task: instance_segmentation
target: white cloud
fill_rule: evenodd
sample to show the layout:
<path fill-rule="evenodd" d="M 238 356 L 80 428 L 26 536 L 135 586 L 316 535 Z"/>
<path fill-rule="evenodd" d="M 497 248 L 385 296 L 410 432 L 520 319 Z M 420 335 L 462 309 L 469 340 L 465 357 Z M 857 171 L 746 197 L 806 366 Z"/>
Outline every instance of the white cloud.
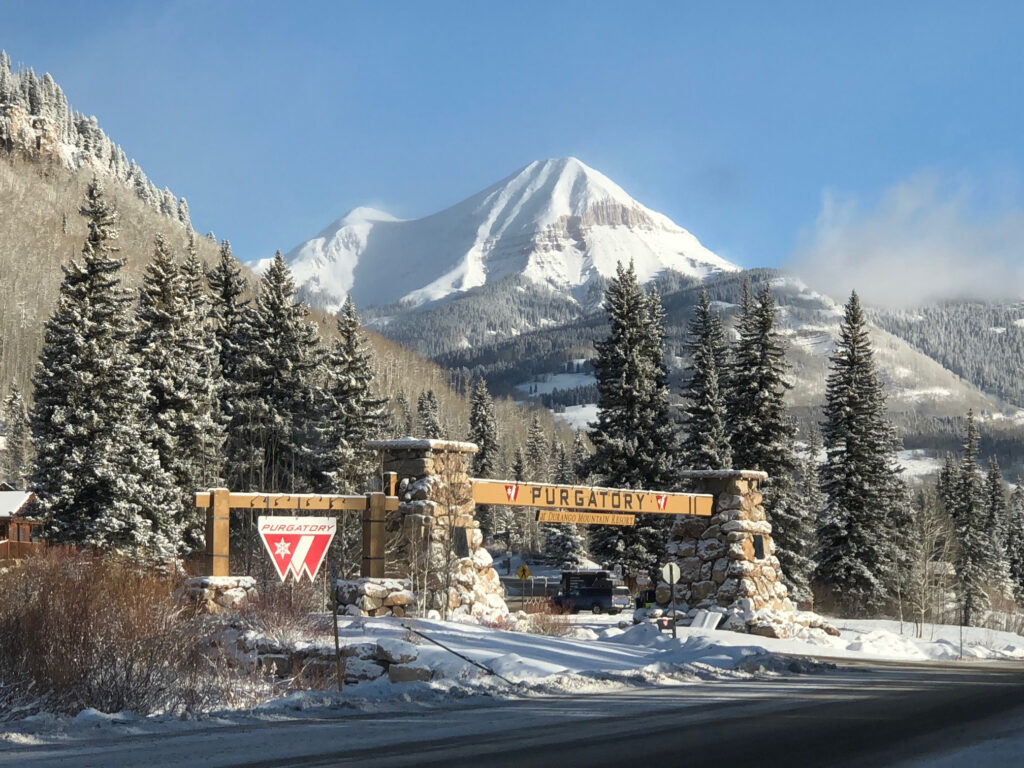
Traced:
<path fill-rule="evenodd" d="M 907 306 L 945 298 L 1007 299 L 1024 297 L 1024 211 L 999 205 L 998 213 L 982 213 L 976 192 L 967 184 L 948 180 L 934 173 L 923 173 L 889 189 L 873 207 L 866 207 L 854 198 L 841 199 L 829 192 L 824 193 L 822 209 L 814 226 L 801 237 L 801 243 L 789 265 L 809 283 L 841 300 L 855 288 L 867 303 L 894 307 Z"/>

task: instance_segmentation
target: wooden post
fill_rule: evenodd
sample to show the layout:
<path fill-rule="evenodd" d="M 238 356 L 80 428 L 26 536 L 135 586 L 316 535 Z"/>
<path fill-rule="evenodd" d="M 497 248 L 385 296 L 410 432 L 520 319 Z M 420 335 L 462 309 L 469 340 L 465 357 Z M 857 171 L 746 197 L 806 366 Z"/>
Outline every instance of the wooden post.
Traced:
<path fill-rule="evenodd" d="M 367 497 L 367 507 L 363 514 L 363 521 L 361 577 L 368 578 L 383 578 L 385 569 L 385 548 L 386 534 L 385 525 L 386 497 L 385 493 L 369 493 Z"/>
<path fill-rule="evenodd" d="M 207 511 L 206 532 L 205 575 L 210 576 L 229 576 L 229 536 L 230 514 L 230 491 L 224 487 L 210 490 L 211 502 Z"/>
<path fill-rule="evenodd" d="M 384 475 L 384 491 L 387 496 L 394 497 L 397 495 L 397 486 L 398 476 L 396 472 L 386 472 Z"/>

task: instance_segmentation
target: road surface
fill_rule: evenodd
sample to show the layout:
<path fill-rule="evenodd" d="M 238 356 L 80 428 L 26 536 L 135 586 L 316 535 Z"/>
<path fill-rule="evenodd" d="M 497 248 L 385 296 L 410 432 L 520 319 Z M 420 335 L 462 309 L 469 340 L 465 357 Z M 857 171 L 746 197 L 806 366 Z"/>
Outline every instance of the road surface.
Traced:
<path fill-rule="evenodd" d="M 192 731 L 143 736 L 111 737 L 55 746 L 17 746 L 0 749 L 0 766 L 100 768 L 201 768 L 301 766 L 491 766 L 727 766 L 744 763 L 759 768 L 825 766 L 882 766 L 946 752 L 986 738 L 997 720 L 1003 723 L 1016 707 L 1024 723 L 1024 673 L 1019 665 L 968 664 L 952 665 L 845 665 L 834 672 L 762 681 L 715 682 L 610 694 L 539 698 L 509 702 L 474 701 L 457 707 L 403 713 L 263 721 Z"/>

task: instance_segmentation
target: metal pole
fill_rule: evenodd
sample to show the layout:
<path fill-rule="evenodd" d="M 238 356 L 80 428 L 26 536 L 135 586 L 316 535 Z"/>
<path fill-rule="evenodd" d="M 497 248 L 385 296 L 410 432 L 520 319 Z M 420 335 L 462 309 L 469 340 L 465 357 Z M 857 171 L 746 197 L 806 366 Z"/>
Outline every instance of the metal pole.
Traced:
<path fill-rule="evenodd" d="M 671 591 L 670 606 L 672 615 L 671 622 L 673 639 L 677 639 L 676 620 L 675 587 L 677 582 L 674 579 L 670 584 L 670 593 Z"/>
<path fill-rule="evenodd" d="M 337 596 L 337 578 L 335 566 L 332 561 L 330 565 L 331 585 L 330 593 L 331 595 L 331 605 L 333 617 L 334 637 L 336 660 L 337 690 L 342 692 L 344 671 L 340 649 Z"/>

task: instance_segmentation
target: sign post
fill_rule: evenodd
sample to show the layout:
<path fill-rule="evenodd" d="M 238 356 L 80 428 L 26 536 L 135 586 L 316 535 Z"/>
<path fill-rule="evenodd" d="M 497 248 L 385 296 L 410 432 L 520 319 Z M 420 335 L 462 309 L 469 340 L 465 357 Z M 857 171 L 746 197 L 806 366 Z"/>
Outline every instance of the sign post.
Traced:
<path fill-rule="evenodd" d="M 674 562 L 669 562 L 663 567 L 661 572 L 663 577 L 670 587 L 670 603 L 672 634 L 674 640 L 677 637 L 676 620 L 675 587 L 681 575 L 681 571 L 679 565 Z"/>

